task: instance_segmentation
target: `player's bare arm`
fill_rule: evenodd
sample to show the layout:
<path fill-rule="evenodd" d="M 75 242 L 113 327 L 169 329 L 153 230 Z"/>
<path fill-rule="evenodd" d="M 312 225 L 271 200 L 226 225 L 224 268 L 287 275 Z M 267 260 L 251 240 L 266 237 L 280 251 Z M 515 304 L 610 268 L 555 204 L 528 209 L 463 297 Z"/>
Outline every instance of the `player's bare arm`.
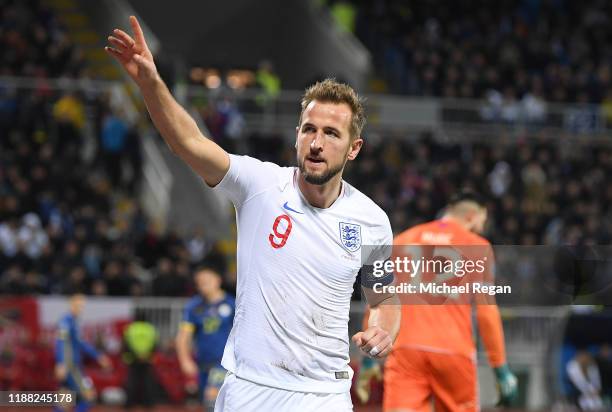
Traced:
<path fill-rule="evenodd" d="M 370 307 L 367 329 L 361 332 L 356 333 L 352 338 L 354 343 L 366 354 L 374 358 L 383 358 L 389 354 L 399 331 L 401 316 L 401 307 L 398 297 L 394 294 L 390 294 L 382 296 L 371 293 L 377 300 L 369 299 Z M 364 291 L 369 290 L 364 287 Z"/>
<path fill-rule="evenodd" d="M 176 338 L 176 345 L 177 355 L 182 372 L 188 376 L 194 376 L 198 374 L 198 369 L 191 355 L 191 345 L 193 334 L 193 330 L 185 325 L 181 325 Z"/>
<path fill-rule="evenodd" d="M 120 63 L 123 68 L 138 86 L 144 98 L 145 104 L 154 124 L 172 151 L 182 159 L 211 186 L 217 185 L 225 175 L 229 167 L 229 156 L 223 149 L 211 140 L 203 136 L 192 117 L 176 101 L 161 78 L 157 70 L 151 53 L 147 45 L 141 28 L 136 18 L 131 15 L 130 22 L 133 33 L 133 37 L 120 29 L 115 29 L 108 38 L 110 46 L 104 47 L 106 51 Z"/>

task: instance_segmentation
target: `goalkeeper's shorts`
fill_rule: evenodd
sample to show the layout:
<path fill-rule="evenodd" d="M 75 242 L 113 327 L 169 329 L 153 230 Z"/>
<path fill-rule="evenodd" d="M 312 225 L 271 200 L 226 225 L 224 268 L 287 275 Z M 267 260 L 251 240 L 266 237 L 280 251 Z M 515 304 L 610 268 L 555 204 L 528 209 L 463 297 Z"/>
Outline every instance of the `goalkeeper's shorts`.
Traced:
<path fill-rule="evenodd" d="M 384 392 L 383 407 L 384 411 L 396 409 L 406 409 L 412 411 L 432 411 L 434 406 L 436 411 L 479 411 L 479 401 L 477 391 L 477 373 L 475 360 L 462 355 L 434 352 L 409 348 L 395 348 L 389 356 L 385 365 L 384 376 Z"/>

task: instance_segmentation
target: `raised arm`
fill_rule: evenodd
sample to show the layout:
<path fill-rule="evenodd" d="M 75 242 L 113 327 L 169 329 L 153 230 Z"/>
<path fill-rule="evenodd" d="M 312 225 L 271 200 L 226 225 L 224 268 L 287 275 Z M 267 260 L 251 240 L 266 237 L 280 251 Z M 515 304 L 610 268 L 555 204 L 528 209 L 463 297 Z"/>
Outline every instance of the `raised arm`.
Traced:
<path fill-rule="evenodd" d="M 134 38 L 118 28 L 107 39 L 112 46 L 105 47 L 106 51 L 117 60 L 128 74 L 137 84 L 144 98 L 145 104 L 154 124 L 172 151 L 188 164 L 210 186 L 215 186 L 222 180 L 229 168 L 229 157 L 226 151 L 201 133 L 192 117 L 178 104 L 157 72 L 153 57 L 147 45 L 141 28 L 136 18 L 131 15 L 130 20 Z"/>

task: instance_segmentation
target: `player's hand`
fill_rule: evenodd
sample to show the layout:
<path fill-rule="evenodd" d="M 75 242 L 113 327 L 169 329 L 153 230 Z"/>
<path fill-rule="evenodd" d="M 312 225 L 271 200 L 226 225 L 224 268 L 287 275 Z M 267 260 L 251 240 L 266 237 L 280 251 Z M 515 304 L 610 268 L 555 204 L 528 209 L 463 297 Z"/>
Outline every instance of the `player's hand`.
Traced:
<path fill-rule="evenodd" d="M 366 331 L 356 333 L 352 338 L 353 342 L 367 355 L 374 358 L 384 358 L 391 350 L 393 342 L 389 333 L 378 326 L 372 326 L 365 330 Z"/>
<path fill-rule="evenodd" d="M 510 370 L 508 366 L 505 364 L 499 367 L 493 369 L 496 377 L 499 394 L 500 398 L 498 404 L 500 406 L 510 406 L 512 402 L 516 397 L 518 393 L 518 381 L 515 375 Z"/>
<path fill-rule="evenodd" d="M 110 359 L 107 355 L 102 354 L 97 360 L 99 365 L 104 369 L 106 370 L 110 370 L 112 367 L 112 363 Z"/>
<path fill-rule="evenodd" d="M 198 372 L 198 368 L 196 364 L 192 359 L 190 359 L 183 361 L 180 365 L 182 371 L 184 375 L 191 377 L 197 376 Z"/>
<path fill-rule="evenodd" d="M 378 381 L 382 380 L 382 373 L 380 364 L 376 361 L 368 357 L 363 357 L 359 370 L 356 385 L 356 394 L 360 402 L 364 404 L 368 402 L 371 394 L 371 380 L 374 379 Z"/>
<path fill-rule="evenodd" d="M 55 376 L 58 381 L 61 382 L 65 381 L 65 380 L 67 376 L 67 368 L 65 364 L 56 364 L 55 369 Z"/>
<path fill-rule="evenodd" d="M 133 38 L 121 29 L 114 29 L 112 35 L 108 36 L 108 41 L 112 46 L 105 46 L 105 51 L 117 60 L 129 75 L 141 88 L 154 81 L 158 78 L 157 70 L 151 53 L 145 41 L 142 30 L 135 16 L 129 16 L 130 24 L 135 38 Z"/>

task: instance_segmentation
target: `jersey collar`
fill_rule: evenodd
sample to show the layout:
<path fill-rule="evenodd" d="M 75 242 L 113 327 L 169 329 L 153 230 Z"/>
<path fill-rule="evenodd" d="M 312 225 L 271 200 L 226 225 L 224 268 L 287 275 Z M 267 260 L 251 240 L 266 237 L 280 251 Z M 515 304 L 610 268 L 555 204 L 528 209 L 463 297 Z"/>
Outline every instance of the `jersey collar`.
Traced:
<path fill-rule="evenodd" d="M 297 182 L 297 176 L 298 168 L 294 166 L 291 170 L 291 173 L 287 173 L 286 177 L 279 182 L 279 186 L 280 190 L 284 192 L 288 187 L 294 188 L 297 192 L 302 202 L 310 208 L 314 210 L 323 211 L 330 210 L 334 207 L 348 194 L 349 188 L 347 183 L 342 179 L 341 182 L 341 190 L 339 195 L 331 205 L 327 208 L 319 208 L 311 205 L 306 199 L 301 191 Z"/>

